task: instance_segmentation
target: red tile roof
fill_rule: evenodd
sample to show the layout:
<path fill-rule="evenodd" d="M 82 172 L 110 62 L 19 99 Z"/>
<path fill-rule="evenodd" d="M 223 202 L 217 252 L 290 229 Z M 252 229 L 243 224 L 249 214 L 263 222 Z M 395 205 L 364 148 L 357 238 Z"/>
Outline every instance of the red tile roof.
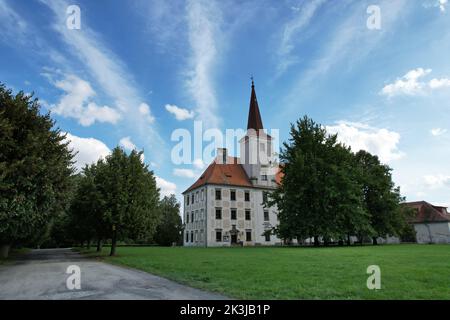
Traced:
<path fill-rule="evenodd" d="M 183 192 L 183 194 L 206 184 L 227 185 L 247 187 L 252 187 L 252 184 L 249 179 L 244 169 L 240 163 L 238 158 L 234 157 L 228 157 L 227 164 L 220 164 L 216 162 L 216 160 L 211 163 L 196 182 Z"/>
<path fill-rule="evenodd" d="M 441 209 L 446 207 L 435 206 L 425 201 L 419 201 L 413 202 L 403 204 L 416 210 L 416 216 L 412 220 L 413 223 L 422 223 L 443 222 L 450 222 L 450 215 L 442 212 Z"/>

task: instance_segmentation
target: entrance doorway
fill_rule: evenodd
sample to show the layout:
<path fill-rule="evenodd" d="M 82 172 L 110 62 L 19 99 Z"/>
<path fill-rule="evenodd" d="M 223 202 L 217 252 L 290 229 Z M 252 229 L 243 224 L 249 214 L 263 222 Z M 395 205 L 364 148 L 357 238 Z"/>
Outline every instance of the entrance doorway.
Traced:
<path fill-rule="evenodd" d="M 231 244 L 234 245 L 232 244 L 237 244 L 237 234 L 232 234 L 231 237 Z"/>

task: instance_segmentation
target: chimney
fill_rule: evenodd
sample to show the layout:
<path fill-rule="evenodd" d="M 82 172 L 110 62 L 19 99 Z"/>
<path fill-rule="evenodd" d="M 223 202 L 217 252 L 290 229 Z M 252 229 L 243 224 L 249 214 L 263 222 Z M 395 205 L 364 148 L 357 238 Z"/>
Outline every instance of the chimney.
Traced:
<path fill-rule="evenodd" d="M 217 151 L 217 158 L 216 162 L 220 164 L 226 164 L 227 162 L 227 149 L 225 148 L 218 148 Z"/>

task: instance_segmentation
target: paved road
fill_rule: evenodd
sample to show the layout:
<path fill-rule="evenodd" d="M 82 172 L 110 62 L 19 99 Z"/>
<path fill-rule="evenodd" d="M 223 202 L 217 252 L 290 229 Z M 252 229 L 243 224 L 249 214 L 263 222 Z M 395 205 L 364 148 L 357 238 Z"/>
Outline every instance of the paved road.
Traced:
<path fill-rule="evenodd" d="M 185 286 L 166 279 L 143 272 L 111 265 L 86 258 L 79 254 L 68 249 L 43 249 L 32 251 L 12 264 L 0 266 L 0 299 L 192 299 L 196 300 L 219 299 L 225 299 L 225 297 Z M 68 290 L 66 284 L 66 280 L 70 275 L 65 273 L 69 265 L 78 265 L 81 270 L 81 290 Z"/>

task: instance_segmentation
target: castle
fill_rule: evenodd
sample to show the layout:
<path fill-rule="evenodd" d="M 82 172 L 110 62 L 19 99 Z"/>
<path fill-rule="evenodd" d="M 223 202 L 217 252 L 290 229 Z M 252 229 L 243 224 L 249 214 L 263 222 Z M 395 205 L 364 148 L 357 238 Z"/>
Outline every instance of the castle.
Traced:
<path fill-rule="evenodd" d="M 239 141 L 240 147 L 240 158 L 227 155 L 227 149 L 219 148 L 215 159 L 189 188 L 183 192 L 184 200 L 184 219 L 185 225 L 183 237 L 184 246 L 192 246 L 205 247 L 243 245 L 243 246 L 280 244 L 281 240 L 269 232 L 272 228 L 278 224 L 276 207 L 265 207 L 263 204 L 269 192 L 275 189 L 281 178 L 281 173 L 274 159 L 272 137 L 265 133 L 259 108 L 254 85 L 252 80 L 251 94 L 246 135 Z"/>

